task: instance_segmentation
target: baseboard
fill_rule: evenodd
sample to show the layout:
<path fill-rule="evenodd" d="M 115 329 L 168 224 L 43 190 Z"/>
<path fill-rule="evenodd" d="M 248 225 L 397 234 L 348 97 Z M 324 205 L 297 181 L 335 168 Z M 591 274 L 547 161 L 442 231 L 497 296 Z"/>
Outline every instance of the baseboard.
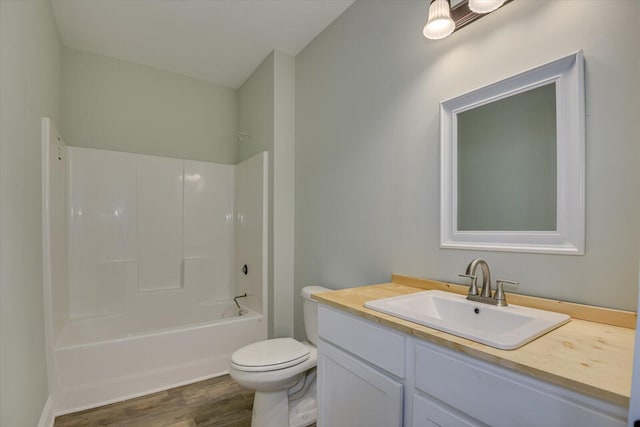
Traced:
<path fill-rule="evenodd" d="M 54 404 L 53 400 L 51 396 L 49 396 L 46 401 L 39 420 L 37 427 L 53 427 L 55 419 L 54 412 Z"/>

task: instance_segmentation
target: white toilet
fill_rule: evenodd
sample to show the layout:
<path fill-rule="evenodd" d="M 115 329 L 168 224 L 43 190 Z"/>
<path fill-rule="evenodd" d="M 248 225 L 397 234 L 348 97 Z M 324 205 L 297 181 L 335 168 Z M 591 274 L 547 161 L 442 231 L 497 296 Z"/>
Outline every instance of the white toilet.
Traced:
<path fill-rule="evenodd" d="M 309 286 L 302 289 L 305 331 L 309 342 L 299 342 L 292 338 L 280 338 L 261 341 L 242 347 L 231 355 L 230 375 L 238 384 L 255 391 L 252 420 L 252 427 L 305 427 L 315 422 L 317 415 L 315 385 L 317 357 L 316 343 L 318 338 L 317 323 L 317 303 L 311 299 L 311 294 L 330 291 L 330 289 L 318 286 Z"/>

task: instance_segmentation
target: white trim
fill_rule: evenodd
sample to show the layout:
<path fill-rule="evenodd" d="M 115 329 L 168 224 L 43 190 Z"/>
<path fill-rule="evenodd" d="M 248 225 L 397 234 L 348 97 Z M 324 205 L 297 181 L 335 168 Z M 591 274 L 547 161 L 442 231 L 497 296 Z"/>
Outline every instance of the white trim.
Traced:
<path fill-rule="evenodd" d="M 630 399 L 628 411 L 628 427 L 633 427 L 636 420 L 640 420 L 640 316 L 636 320 L 636 324 L 634 348 L 633 364 Z M 638 302 L 640 307 L 640 293 L 639 295 Z"/>
<path fill-rule="evenodd" d="M 54 404 L 52 396 L 48 396 L 42 411 L 37 427 L 53 427 L 55 419 L 54 412 Z"/>
<path fill-rule="evenodd" d="M 262 304 L 263 328 L 264 336 L 268 338 L 269 330 L 268 331 L 269 298 L 269 224 L 269 151 L 263 151 L 263 171 L 262 182 L 263 186 L 262 195 L 262 278 Z"/>
<path fill-rule="evenodd" d="M 60 137 L 56 128 L 51 119 L 46 117 L 42 117 L 41 122 L 41 163 L 42 205 L 42 264 L 44 315 L 45 335 L 45 350 L 49 396 L 47 403 L 52 399 L 51 395 L 54 395 L 54 385 L 56 380 L 54 375 L 55 367 L 53 351 L 53 325 L 54 321 L 53 310 L 53 298 L 51 264 L 51 221 L 50 194 L 51 190 L 50 185 L 50 161 L 51 139 Z M 53 413 L 53 407 L 49 410 Z"/>
<path fill-rule="evenodd" d="M 585 117 L 584 72 L 583 51 L 576 53 L 532 69 L 441 103 L 441 247 L 445 248 L 576 255 L 585 255 Z M 545 85 L 556 82 L 557 147 L 557 230 L 540 232 L 522 231 L 461 231 L 457 229 L 457 114 L 476 107 Z"/>

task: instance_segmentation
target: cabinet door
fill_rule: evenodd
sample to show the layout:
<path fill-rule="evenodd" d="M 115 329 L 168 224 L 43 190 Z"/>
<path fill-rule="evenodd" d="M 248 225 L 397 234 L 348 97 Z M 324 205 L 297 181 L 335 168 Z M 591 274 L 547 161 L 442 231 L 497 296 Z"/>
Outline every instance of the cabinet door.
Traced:
<path fill-rule="evenodd" d="M 323 341 L 319 342 L 318 375 L 318 427 L 390 427 L 402 425 L 402 407 L 403 385 L 350 355 Z"/>

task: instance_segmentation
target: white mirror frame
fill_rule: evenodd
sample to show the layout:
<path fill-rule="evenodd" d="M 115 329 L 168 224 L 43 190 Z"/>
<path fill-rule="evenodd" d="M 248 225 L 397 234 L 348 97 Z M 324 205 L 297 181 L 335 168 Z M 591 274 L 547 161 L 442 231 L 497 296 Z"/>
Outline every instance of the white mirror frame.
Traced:
<path fill-rule="evenodd" d="M 576 53 L 524 72 L 441 103 L 441 248 L 577 255 L 585 255 L 585 120 L 584 69 L 583 51 Z M 556 87 L 557 183 L 557 231 L 459 231 L 457 225 L 458 211 L 457 176 L 457 115 L 462 112 L 554 82 Z"/>

